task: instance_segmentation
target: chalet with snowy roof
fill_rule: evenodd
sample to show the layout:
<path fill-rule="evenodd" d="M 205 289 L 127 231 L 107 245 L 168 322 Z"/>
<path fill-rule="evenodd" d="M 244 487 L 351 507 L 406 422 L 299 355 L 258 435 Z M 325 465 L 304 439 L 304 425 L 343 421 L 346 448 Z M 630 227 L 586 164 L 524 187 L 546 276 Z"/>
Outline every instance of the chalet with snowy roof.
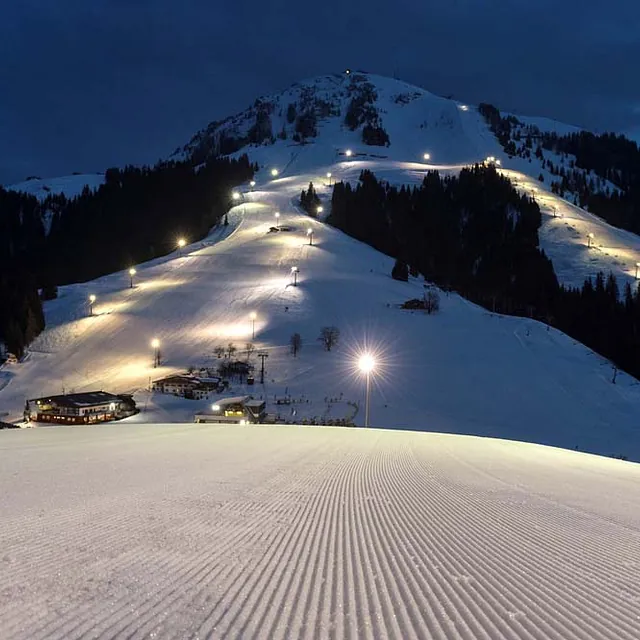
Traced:
<path fill-rule="evenodd" d="M 25 421 L 30 422 L 61 424 L 90 424 L 119 419 L 132 415 L 136 412 L 136 403 L 130 395 L 116 395 L 102 391 L 92 391 L 88 392 L 45 397 L 27 400 L 24 413 Z"/>
<path fill-rule="evenodd" d="M 210 377 L 197 376 L 186 374 L 179 374 L 166 377 L 152 382 L 152 390 L 160 392 L 197 400 L 208 398 L 211 393 L 217 392 L 222 389 L 223 384 L 220 377 Z"/>

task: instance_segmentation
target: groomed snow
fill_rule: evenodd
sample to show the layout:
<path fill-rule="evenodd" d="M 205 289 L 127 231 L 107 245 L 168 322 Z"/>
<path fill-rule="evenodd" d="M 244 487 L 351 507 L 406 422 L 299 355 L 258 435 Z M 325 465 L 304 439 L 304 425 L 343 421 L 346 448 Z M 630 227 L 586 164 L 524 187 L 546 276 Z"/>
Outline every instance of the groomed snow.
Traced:
<path fill-rule="evenodd" d="M 0 563 L 2 567 L 1 634 L 4 640 L 107 638 L 425 638 L 471 640 L 636 640 L 640 635 L 638 604 L 640 553 L 640 466 L 541 446 L 470 437 L 375 430 L 283 426 L 119 425 L 88 428 L 35 429 L 1 434 Z"/>

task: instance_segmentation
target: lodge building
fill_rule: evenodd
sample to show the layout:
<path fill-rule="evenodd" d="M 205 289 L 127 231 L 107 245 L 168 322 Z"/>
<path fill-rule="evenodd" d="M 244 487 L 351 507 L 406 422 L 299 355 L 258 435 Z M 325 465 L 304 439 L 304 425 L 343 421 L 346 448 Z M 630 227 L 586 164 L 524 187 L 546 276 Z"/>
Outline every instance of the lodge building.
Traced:
<path fill-rule="evenodd" d="M 116 395 L 101 391 L 88 392 L 45 397 L 27 400 L 24 412 L 24 418 L 26 422 L 50 423 L 55 424 L 91 424 L 119 419 L 135 414 L 137 410 L 135 402 L 130 395 Z"/>

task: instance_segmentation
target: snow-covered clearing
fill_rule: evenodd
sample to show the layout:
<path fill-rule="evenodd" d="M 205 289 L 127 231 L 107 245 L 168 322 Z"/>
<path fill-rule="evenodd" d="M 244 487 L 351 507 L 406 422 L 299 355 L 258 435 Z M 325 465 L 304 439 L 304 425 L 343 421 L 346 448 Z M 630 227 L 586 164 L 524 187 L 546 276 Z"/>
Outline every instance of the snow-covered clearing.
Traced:
<path fill-rule="evenodd" d="M 100 173 L 93 174 L 77 174 L 46 179 L 35 178 L 18 183 L 6 186 L 6 190 L 20 191 L 34 196 L 40 200 L 44 200 L 50 195 L 64 194 L 68 198 L 72 198 L 81 194 L 86 185 L 90 190 L 94 190 L 104 183 L 104 174 Z"/>
<path fill-rule="evenodd" d="M 638 606 L 640 553 L 640 466 L 633 464 L 540 446 L 471 437 L 376 430 L 281 426 L 119 425 L 84 428 L 33 429 L 7 433 L 1 440 L 0 557 L 2 568 L 1 635 L 5 640 L 57 638 L 399 638 L 569 640 L 636 640 L 640 635 Z"/>

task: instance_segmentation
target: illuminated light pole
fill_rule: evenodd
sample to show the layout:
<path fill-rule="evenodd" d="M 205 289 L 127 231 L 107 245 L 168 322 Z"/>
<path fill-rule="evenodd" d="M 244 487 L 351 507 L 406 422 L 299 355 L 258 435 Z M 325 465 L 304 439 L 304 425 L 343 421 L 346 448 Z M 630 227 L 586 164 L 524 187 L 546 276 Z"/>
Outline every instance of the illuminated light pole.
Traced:
<path fill-rule="evenodd" d="M 136 274 L 137 273 L 135 268 L 131 267 L 128 272 L 130 277 L 130 288 L 133 288 L 133 278 Z"/>
<path fill-rule="evenodd" d="M 312 228 L 308 228 L 307 230 L 307 234 L 309 238 L 309 245 L 312 246 L 313 244 L 313 230 Z"/>
<path fill-rule="evenodd" d="M 318 215 L 322 213 L 323 212 L 323 208 L 322 206 L 318 206 L 316 210 L 316 211 Z"/>
<path fill-rule="evenodd" d="M 233 193 L 232 191 L 232 199 L 236 201 L 240 199 L 241 196 L 239 192 L 238 191 L 234 191 Z"/>
<path fill-rule="evenodd" d="M 351 149 L 347 149 L 345 152 L 346 157 L 351 157 L 353 153 Z"/>
<path fill-rule="evenodd" d="M 431 157 L 429 153 L 424 153 L 423 158 L 426 161 L 430 160 Z"/>
<path fill-rule="evenodd" d="M 329 181 L 329 186 L 332 186 L 332 174 L 331 172 L 327 172 L 326 176 Z"/>
<path fill-rule="evenodd" d="M 274 216 L 276 220 L 276 228 L 278 229 L 280 228 L 279 223 L 280 214 L 279 212 L 275 212 Z"/>
<path fill-rule="evenodd" d="M 637 262 L 635 265 L 635 278 L 638 279 L 638 275 L 639 271 L 638 271 L 640 267 L 640 262 Z"/>
<path fill-rule="evenodd" d="M 160 345 L 160 341 L 156 338 L 155 338 L 151 341 L 151 345 L 154 350 L 154 368 L 158 367 L 160 364 L 160 353 L 159 349 Z"/>
<path fill-rule="evenodd" d="M 252 191 L 256 185 L 256 181 L 255 180 L 251 180 L 253 181 L 250 181 L 250 187 Z"/>
<path fill-rule="evenodd" d="M 275 168 L 274 167 L 271 171 L 271 174 L 273 178 L 277 177 L 279 173 L 277 169 Z"/>
<path fill-rule="evenodd" d="M 89 297 L 90 315 L 93 316 L 93 306 L 96 300 L 96 295 L 92 294 Z"/>
<path fill-rule="evenodd" d="M 589 233 L 588 236 L 588 247 L 589 249 L 592 245 L 594 237 L 594 235 L 593 233 Z"/>
<path fill-rule="evenodd" d="M 375 362 L 373 357 L 369 354 L 365 354 L 360 357 L 358 364 L 359 368 L 366 376 L 366 386 L 365 409 L 365 427 L 369 427 L 370 405 L 370 392 L 371 374 L 375 367 Z"/>
<path fill-rule="evenodd" d="M 178 251 L 178 255 L 181 256 L 182 254 L 182 250 L 186 245 L 186 240 L 183 238 L 179 238 L 177 242 Z"/>
<path fill-rule="evenodd" d="M 297 266 L 293 266 L 291 269 L 291 273 L 293 277 L 293 286 L 297 286 L 297 277 L 299 272 L 299 268 Z"/>
<path fill-rule="evenodd" d="M 496 158 L 495 163 L 497 166 L 501 166 L 501 160 Z"/>
<path fill-rule="evenodd" d="M 255 339 L 255 323 L 257 316 L 256 312 L 252 312 L 250 313 L 250 317 L 252 324 L 252 339 Z"/>

